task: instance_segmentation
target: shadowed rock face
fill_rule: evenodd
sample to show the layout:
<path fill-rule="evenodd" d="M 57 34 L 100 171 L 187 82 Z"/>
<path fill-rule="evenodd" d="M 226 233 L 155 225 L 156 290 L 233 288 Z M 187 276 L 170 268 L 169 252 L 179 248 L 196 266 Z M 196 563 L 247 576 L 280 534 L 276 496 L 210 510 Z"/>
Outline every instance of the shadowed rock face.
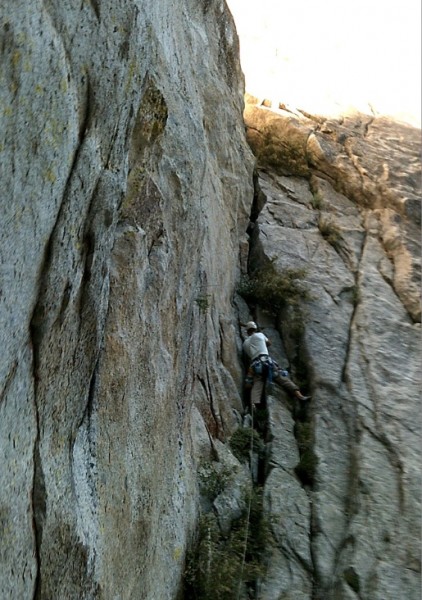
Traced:
<path fill-rule="evenodd" d="M 284 439 L 284 447 L 294 444 L 292 420 L 273 398 L 270 404 L 270 427 L 273 437 L 270 474 L 266 482 L 267 507 L 274 516 L 275 545 L 262 592 L 262 599 L 293 598 L 392 600 L 399 597 L 417 599 L 420 592 L 420 449 L 419 423 L 420 383 L 420 320 L 419 287 L 420 259 L 419 214 L 414 209 L 420 181 L 419 132 L 381 119 L 363 123 L 359 116 L 339 122 L 319 121 L 250 105 L 246 111 L 248 138 L 258 158 L 260 194 L 267 198 L 254 227 L 251 243 L 250 266 L 254 269 L 271 259 L 279 271 L 306 268 L 306 282 L 313 299 L 302 305 L 302 331 L 293 330 L 293 312 L 286 308 L 278 326 L 285 344 L 277 359 L 283 364 L 290 364 L 294 376 L 304 376 L 313 398 L 304 420 L 300 415 L 295 427 L 307 422 L 309 441 L 317 463 L 312 465 L 312 481 L 305 481 L 303 487 L 297 484 L 297 459 L 293 462 L 277 440 Z M 271 321 L 259 312 L 257 316 L 270 338 L 278 337 Z"/>
<path fill-rule="evenodd" d="M 0 586 L 4 598 L 175 598 L 188 537 L 194 528 L 197 505 L 191 421 L 192 405 L 197 404 L 210 432 L 221 437 L 236 425 L 232 407 L 240 407 L 239 384 L 240 366 L 226 363 L 236 350 L 231 301 L 239 260 L 239 243 L 246 229 L 252 192 L 252 163 L 242 124 L 243 90 L 235 28 L 223 2 L 149 3 L 127 0 L 120 2 L 3 2 L 0 9 L 2 65 L 1 86 L 1 172 L 2 190 L 0 330 L 2 352 L 0 362 L 2 472 L 0 483 L 0 511 L 2 527 Z"/>

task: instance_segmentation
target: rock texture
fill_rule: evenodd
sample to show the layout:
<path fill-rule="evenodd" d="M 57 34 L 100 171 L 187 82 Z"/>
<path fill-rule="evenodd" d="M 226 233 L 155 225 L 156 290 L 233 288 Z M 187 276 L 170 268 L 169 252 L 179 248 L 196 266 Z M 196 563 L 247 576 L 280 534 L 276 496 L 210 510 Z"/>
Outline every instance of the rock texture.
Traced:
<path fill-rule="evenodd" d="M 418 424 L 419 252 L 418 228 L 419 142 L 414 130 L 379 119 L 350 118 L 337 122 L 295 113 L 271 111 L 251 103 L 245 113 L 248 139 L 260 166 L 253 187 L 253 161 L 242 120 L 243 88 L 234 23 L 222 0 L 169 2 L 112 1 L 5 0 L 0 6 L 0 128 L 1 225 L 0 230 L 0 442 L 2 465 L 0 472 L 0 590 L 4 599 L 171 600 L 185 596 L 184 574 L 198 531 L 199 514 L 211 511 L 203 556 L 211 564 L 211 536 L 217 543 L 219 585 L 227 593 L 226 574 L 242 600 L 253 594 L 263 600 L 415 600 L 420 589 Z M 273 339 L 276 356 L 314 395 L 310 407 L 298 407 L 275 390 L 269 400 L 265 461 L 260 444 L 236 458 L 231 443 L 243 420 L 241 326 L 253 315 Z M 312 298 L 298 307 L 287 307 L 277 322 L 234 295 L 241 273 L 271 259 L 278 270 L 305 267 Z M 270 515 L 271 535 L 264 553 L 262 535 L 252 560 L 245 545 L 252 537 L 251 513 L 258 538 L 264 522 L 261 507 Z M 251 488 L 260 488 L 252 511 Z M 206 599 L 215 588 L 209 576 Z M 245 575 L 245 559 L 255 572 Z"/>
<path fill-rule="evenodd" d="M 0 321 L 1 451 L 0 511 L 2 531 L 0 582 L 3 598 L 131 598 L 155 600 L 175 598 L 180 582 L 186 546 L 194 527 L 199 502 L 194 466 L 200 458 L 202 438 L 193 447 L 195 413 L 214 435 L 224 437 L 237 424 L 233 409 L 242 405 L 233 377 L 240 374 L 225 358 L 236 352 L 231 297 L 238 274 L 239 246 L 247 225 L 252 187 L 252 163 L 242 124 L 243 89 L 234 24 L 222 1 L 148 3 L 136 1 L 31 2 L 3 2 L 0 10 L 2 67 L 0 92 L 2 200 Z"/>
<path fill-rule="evenodd" d="M 272 448 L 272 469 L 266 483 L 268 508 L 274 517 L 274 536 L 277 541 L 261 599 L 294 598 L 391 600 L 401 597 L 416 599 L 420 593 L 420 463 L 418 418 L 420 395 L 420 314 L 419 293 L 420 261 L 419 214 L 416 203 L 420 185 L 419 132 L 405 126 L 380 119 L 363 122 L 358 115 L 336 122 L 271 110 L 251 103 L 246 110 L 249 142 L 258 156 L 260 196 L 267 200 L 255 224 L 251 242 L 250 264 L 253 269 L 272 259 L 280 273 L 288 269 L 306 269 L 306 282 L 313 299 L 302 304 L 302 332 L 294 327 L 292 308 L 286 308 L 277 326 L 286 345 L 278 360 L 291 367 L 294 376 L 304 375 L 314 399 L 304 418 L 296 418 L 296 428 L 305 421 L 311 430 L 309 443 L 314 453 L 313 481 L 297 485 L 298 459 L 285 450 L 292 438 L 292 421 L 274 400 L 270 405 L 270 428 L 278 443 Z M 262 325 L 271 325 L 258 313 Z"/>

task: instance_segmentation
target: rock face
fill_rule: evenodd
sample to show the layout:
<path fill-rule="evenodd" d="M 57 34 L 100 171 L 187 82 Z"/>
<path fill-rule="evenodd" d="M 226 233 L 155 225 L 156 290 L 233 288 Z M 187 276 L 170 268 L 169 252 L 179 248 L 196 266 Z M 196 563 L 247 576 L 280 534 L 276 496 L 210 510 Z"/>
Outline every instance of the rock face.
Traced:
<path fill-rule="evenodd" d="M 293 332 L 295 314 L 287 307 L 277 326 L 286 344 L 280 360 L 290 365 L 294 376 L 304 376 L 313 400 L 305 419 L 298 417 L 296 427 L 307 425 L 315 461 L 312 465 L 312 481 L 303 483 L 309 501 L 303 502 L 304 489 L 297 484 L 297 459 L 291 461 L 287 453 L 273 448 L 271 473 L 266 481 L 268 508 L 274 515 L 275 550 L 262 591 L 262 599 L 291 598 L 346 599 L 359 598 L 373 600 L 420 597 L 420 544 L 418 523 L 420 516 L 420 467 L 418 414 L 420 395 L 419 351 L 420 329 L 419 285 L 420 267 L 419 213 L 415 209 L 420 179 L 419 132 L 381 119 L 364 123 L 356 116 L 342 122 L 330 122 L 249 105 L 246 111 L 248 137 L 260 164 L 259 186 L 267 199 L 253 230 L 250 260 L 252 270 L 271 259 L 279 272 L 307 269 L 305 279 L 312 298 L 301 305 L 302 330 Z M 270 405 L 270 426 L 274 437 L 293 440 L 291 421 L 273 400 Z M 263 325 L 271 325 L 258 315 Z M 295 432 L 300 447 L 300 431 Z"/>
<path fill-rule="evenodd" d="M 209 537 L 218 540 L 222 569 L 214 571 L 223 590 L 227 590 L 226 574 L 234 577 L 239 598 L 253 592 L 262 600 L 379 600 L 416 599 L 420 587 L 419 545 L 418 386 L 417 345 L 420 315 L 418 288 L 418 142 L 413 132 L 381 120 L 332 122 L 300 114 L 280 114 L 252 104 L 246 110 L 247 135 L 260 169 L 253 187 L 253 161 L 242 121 L 243 87 L 235 28 L 223 1 L 173 2 L 44 1 L 3 1 L 0 10 L 2 68 L 0 82 L 2 214 L 0 241 L 0 444 L 3 464 L 0 473 L 0 587 L 3 598 L 176 600 L 185 596 L 183 577 L 201 513 L 207 512 Z M 311 406 L 299 407 L 275 390 L 270 397 L 265 440 L 238 436 L 239 456 L 230 445 L 243 422 L 241 326 L 253 315 L 271 336 L 277 359 L 314 394 Z M 306 282 L 312 299 L 284 308 L 280 322 L 234 295 L 241 274 L 271 260 L 279 271 L 307 268 Z M 232 527 L 254 513 L 255 551 L 254 574 L 244 578 L 247 535 Z M 271 533 L 264 553 L 262 508 L 270 515 Z M 203 600 L 215 597 L 210 570 Z M 228 562 L 222 549 L 236 551 L 236 563 Z M 251 510 L 253 486 L 260 488 Z M 212 554 L 205 538 L 205 560 Z M 252 214 L 250 246 L 246 234 Z"/>
<path fill-rule="evenodd" d="M 196 403 L 211 434 L 222 437 L 235 427 L 234 408 L 242 406 L 238 390 L 240 367 L 227 364 L 226 357 L 236 353 L 231 297 L 238 274 L 239 246 L 246 229 L 252 192 L 252 162 L 242 123 L 243 89 L 235 28 L 223 2 L 148 3 L 135 1 L 35 2 L 3 2 L 0 10 L 2 61 L 1 90 L 1 154 L 2 206 L 0 315 L 1 451 L 0 513 L 2 528 L 0 584 L 3 598 L 137 598 L 161 600 L 177 596 L 187 541 L 194 529 L 198 503 L 194 464 L 200 452 L 193 445 L 193 407 Z"/>

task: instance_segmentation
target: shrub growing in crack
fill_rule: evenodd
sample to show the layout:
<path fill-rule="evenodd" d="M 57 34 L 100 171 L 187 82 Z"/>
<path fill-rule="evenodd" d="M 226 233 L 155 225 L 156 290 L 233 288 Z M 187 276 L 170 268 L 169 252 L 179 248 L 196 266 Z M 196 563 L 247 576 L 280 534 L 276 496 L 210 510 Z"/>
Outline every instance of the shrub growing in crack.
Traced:
<path fill-rule="evenodd" d="M 257 304 L 263 309 L 274 314 L 278 313 L 282 309 L 287 306 L 297 306 L 301 301 L 312 299 L 309 291 L 303 281 L 307 273 L 306 269 L 299 269 L 289 268 L 279 272 L 274 265 L 274 261 L 271 261 L 261 268 L 256 270 L 250 275 L 243 277 L 238 288 L 238 293 L 248 302 Z"/>
<path fill-rule="evenodd" d="M 265 450 L 265 446 L 263 441 L 256 430 L 248 427 L 249 428 L 238 428 L 233 434 L 229 441 L 229 445 L 233 453 L 240 462 L 244 462 L 250 458 L 251 445 L 254 452 L 256 452 L 261 458 Z"/>
<path fill-rule="evenodd" d="M 209 295 L 207 294 L 202 294 L 198 296 L 197 296 L 195 300 L 201 312 L 206 312 L 209 307 Z"/>
<path fill-rule="evenodd" d="M 229 467 L 216 462 L 203 462 L 198 469 L 198 478 L 200 493 L 211 502 L 226 488 L 233 475 L 233 470 Z"/>
<path fill-rule="evenodd" d="M 305 149 L 301 143 L 289 144 L 285 144 L 279 139 L 275 138 L 271 128 L 267 128 L 267 130 L 263 132 L 261 145 L 259 145 L 257 158 L 259 165 L 271 167 L 277 174 L 292 175 L 307 177 L 309 174 L 309 167 L 307 162 Z"/>
<path fill-rule="evenodd" d="M 266 571 L 264 559 L 272 538 L 269 522 L 263 511 L 262 489 L 258 489 L 247 492 L 245 505 L 249 506 L 232 525 L 230 533 L 224 536 L 219 528 L 216 516 L 210 513 L 201 516 L 198 529 L 198 536 L 193 548 L 187 553 L 184 575 L 184 599 L 191 600 L 201 598 L 201 600 L 231 600 L 237 596 L 242 585 L 244 590 L 253 588 L 257 579 L 264 576 Z"/>
<path fill-rule="evenodd" d="M 322 194 L 319 192 L 313 192 L 313 196 L 311 202 L 311 206 L 316 210 L 320 210 L 324 207 L 324 203 Z"/>
<path fill-rule="evenodd" d="M 355 285 L 352 290 L 352 301 L 354 306 L 356 306 L 360 303 L 361 299 L 361 292 L 360 288 L 358 284 L 355 284 Z"/>
<path fill-rule="evenodd" d="M 342 237 L 340 228 L 331 220 L 320 217 L 318 225 L 319 229 L 322 236 L 326 241 L 336 249 L 340 248 Z"/>

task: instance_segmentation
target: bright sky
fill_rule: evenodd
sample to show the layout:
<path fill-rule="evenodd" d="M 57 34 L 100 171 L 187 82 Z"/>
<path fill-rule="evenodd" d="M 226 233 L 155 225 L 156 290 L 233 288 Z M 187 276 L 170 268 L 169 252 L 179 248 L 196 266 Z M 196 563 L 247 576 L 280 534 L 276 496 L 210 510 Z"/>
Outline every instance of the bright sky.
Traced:
<path fill-rule="evenodd" d="M 236 22 L 240 39 L 242 67 L 245 73 L 247 89 L 250 93 L 312 112 L 334 115 L 353 107 L 370 114 L 372 109 L 378 113 L 391 115 L 420 127 L 421 115 L 421 0 L 289 0 L 226 0 Z"/>

